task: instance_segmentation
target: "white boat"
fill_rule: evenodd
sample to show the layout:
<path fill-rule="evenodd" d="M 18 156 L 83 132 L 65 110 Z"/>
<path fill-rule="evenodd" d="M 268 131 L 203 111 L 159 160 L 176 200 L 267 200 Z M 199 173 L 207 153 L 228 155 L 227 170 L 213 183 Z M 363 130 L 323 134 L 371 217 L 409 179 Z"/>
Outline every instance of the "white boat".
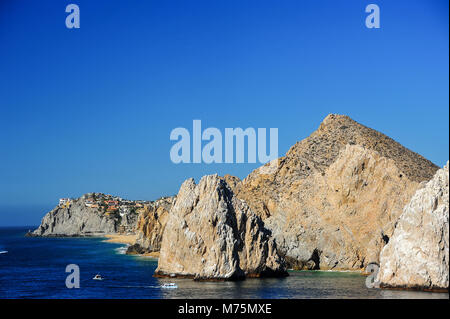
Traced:
<path fill-rule="evenodd" d="M 93 278 L 93 280 L 103 280 L 104 279 L 100 274 L 96 274 Z"/>
<path fill-rule="evenodd" d="M 161 285 L 161 288 L 170 289 L 178 288 L 178 286 L 174 283 L 163 283 L 165 284 Z"/>
<path fill-rule="evenodd" d="M 0 254 L 4 254 L 8 253 L 8 251 L 0 251 Z"/>

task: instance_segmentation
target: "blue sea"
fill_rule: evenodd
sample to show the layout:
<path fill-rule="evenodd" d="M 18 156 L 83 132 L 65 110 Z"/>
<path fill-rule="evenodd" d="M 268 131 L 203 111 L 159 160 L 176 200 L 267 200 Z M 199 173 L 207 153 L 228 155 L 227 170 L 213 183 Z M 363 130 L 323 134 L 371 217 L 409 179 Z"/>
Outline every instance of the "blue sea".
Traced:
<path fill-rule="evenodd" d="M 449 299 L 448 293 L 435 293 L 370 289 L 365 287 L 365 278 L 358 273 L 346 272 L 302 271 L 291 271 L 289 277 L 277 279 L 249 279 L 239 282 L 196 282 L 190 279 L 161 279 L 152 277 L 158 261 L 149 257 L 124 255 L 126 245 L 103 242 L 103 238 L 34 238 L 24 237 L 25 233 L 33 227 L 22 228 L 0 228 L 0 298 L 48 298 L 52 299 L 105 298 L 137 299 L 144 298 L 156 299 L 163 298 L 445 298 Z M 65 272 L 68 264 L 77 264 L 80 269 L 80 288 L 68 289 L 65 284 L 66 278 L 69 274 Z M 167 282 L 175 282 L 179 289 L 165 289 L 160 286 Z M 104 277 L 103 281 L 91 280 L 98 272 Z"/>

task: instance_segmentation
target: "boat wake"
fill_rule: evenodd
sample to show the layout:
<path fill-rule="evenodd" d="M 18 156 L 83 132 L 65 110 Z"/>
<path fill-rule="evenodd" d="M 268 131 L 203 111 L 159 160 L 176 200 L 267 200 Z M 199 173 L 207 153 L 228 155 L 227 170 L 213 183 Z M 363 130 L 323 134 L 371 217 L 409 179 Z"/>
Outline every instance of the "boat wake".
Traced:
<path fill-rule="evenodd" d="M 5 250 L 4 251 L 0 251 L 0 254 L 5 254 L 9 252 Z"/>

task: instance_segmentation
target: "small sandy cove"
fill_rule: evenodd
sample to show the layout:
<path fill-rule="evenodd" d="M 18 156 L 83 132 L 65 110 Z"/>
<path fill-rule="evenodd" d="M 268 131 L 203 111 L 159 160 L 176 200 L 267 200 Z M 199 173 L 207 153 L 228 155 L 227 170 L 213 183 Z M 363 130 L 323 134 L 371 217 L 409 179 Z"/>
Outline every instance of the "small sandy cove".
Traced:
<path fill-rule="evenodd" d="M 116 234 L 112 235 L 107 235 L 104 237 L 109 238 L 104 242 L 117 243 L 133 245 L 135 243 L 136 239 L 136 235 L 134 234 L 129 235 L 121 234 Z"/>

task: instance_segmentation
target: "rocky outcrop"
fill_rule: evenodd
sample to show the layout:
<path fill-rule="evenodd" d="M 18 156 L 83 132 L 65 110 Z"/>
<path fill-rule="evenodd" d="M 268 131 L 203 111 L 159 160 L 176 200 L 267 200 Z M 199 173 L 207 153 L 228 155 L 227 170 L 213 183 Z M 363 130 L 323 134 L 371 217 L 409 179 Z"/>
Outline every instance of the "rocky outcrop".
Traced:
<path fill-rule="evenodd" d="M 164 197 L 144 207 L 143 212 L 140 213 L 136 228 L 137 238 L 136 243 L 127 249 L 127 254 L 142 254 L 159 251 L 161 245 L 162 237 L 168 218 L 169 211 L 175 198 L 176 197 Z"/>
<path fill-rule="evenodd" d="M 77 199 L 71 199 L 61 203 L 44 216 L 39 227 L 35 230 L 27 234 L 27 236 L 60 237 L 67 237 L 102 236 L 108 234 L 114 234 L 118 232 L 133 232 L 136 227 L 138 216 L 133 201 L 125 201 L 121 207 L 117 201 L 111 200 L 111 206 L 108 206 L 108 201 L 112 196 L 99 193 L 88 193 Z"/>
<path fill-rule="evenodd" d="M 419 155 L 409 150 L 383 134 L 362 125 L 345 116 L 332 114 L 327 116 L 318 129 L 307 138 L 296 144 L 272 166 L 268 164 L 254 171 L 240 183 L 234 187 L 236 195 L 247 202 L 253 211 L 261 217 L 276 239 L 280 252 L 284 254 L 290 267 L 301 269 L 360 269 L 370 263 L 379 261 L 379 253 L 392 235 L 394 223 L 400 215 L 403 208 L 422 182 L 431 179 L 438 167 Z"/>
<path fill-rule="evenodd" d="M 431 181 L 415 193 L 411 200 L 406 206 L 396 225 L 392 238 L 382 251 L 380 258 L 380 270 L 377 277 L 380 287 L 421 289 L 430 290 L 443 290 L 448 291 L 449 283 L 449 163 L 437 172 Z"/>
<path fill-rule="evenodd" d="M 171 207 L 175 200 L 175 196 L 164 197 L 145 207 L 143 212 L 140 213 L 136 229 L 137 237 L 135 244 L 128 247 L 127 254 L 146 254 L 154 252 L 159 252 L 161 245 L 163 233 L 166 225 Z M 227 174 L 223 178 L 232 191 L 241 181 L 239 178 Z"/>
<path fill-rule="evenodd" d="M 188 277 L 203 280 L 231 280 L 242 279 L 246 277 L 287 276 L 283 259 L 279 256 L 275 242 L 259 217 L 254 214 L 245 202 L 236 198 L 231 189 L 224 180 L 216 175 L 210 175 L 202 178 L 197 186 L 193 179 L 186 180 L 182 185 L 170 212 L 163 236 L 156 276 L 175 276 Z"/>

